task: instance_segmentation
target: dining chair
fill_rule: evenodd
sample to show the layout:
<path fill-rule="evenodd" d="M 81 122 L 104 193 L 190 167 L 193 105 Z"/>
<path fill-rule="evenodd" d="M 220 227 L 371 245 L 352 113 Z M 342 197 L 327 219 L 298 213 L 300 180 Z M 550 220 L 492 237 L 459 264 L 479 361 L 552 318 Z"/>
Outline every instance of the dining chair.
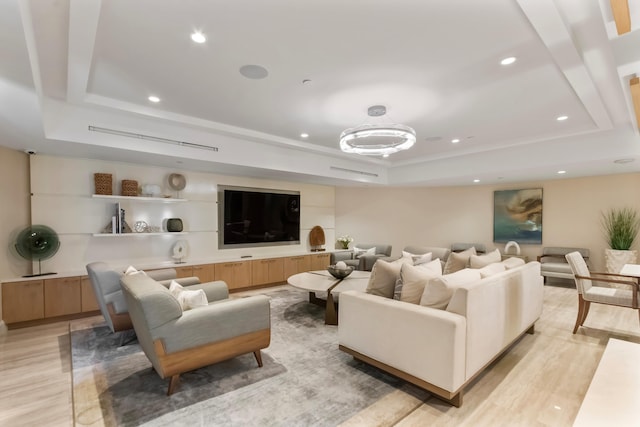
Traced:
<path fill-rule="evenodd" d="M 578 313 L 573 333 L 574 335 L 579 327 L 582 326 L 588 314 L 591 302 L 638 309 L 638 282 L 630 277 L 618 274 L 590 272 L 584 259 L 580 252 L 575 251 L 565 255 L 573 273 L 578 293 Z M 607 284 L 612 284 L 627 285 L 623 289 L 616 287 L 607 286 Z M 639 312 L 639 321 L 640 319 L 640 309 Z"/>

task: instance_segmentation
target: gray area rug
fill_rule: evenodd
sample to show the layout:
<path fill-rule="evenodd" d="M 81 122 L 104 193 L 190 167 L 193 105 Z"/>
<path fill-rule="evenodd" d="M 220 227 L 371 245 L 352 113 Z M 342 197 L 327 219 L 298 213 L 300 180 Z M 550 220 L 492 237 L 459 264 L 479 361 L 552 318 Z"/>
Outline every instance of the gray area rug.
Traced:
<path fill-rule="evenodd" d="M 172 426 L 182 425 L 223 426 L 336 426 L 398 388 L 422 400 L 428 398 L 428 393 L 358 361 L 338 350 L 337 327 L 324 325 L 324 310 L 307 302 L 307 293 L 288 287 L 263 292 L 271 298 L 272 334 L 270 347 L 263 351 L 264 368 L 258 368 L 252 353 L 182 375 L 179 389 L 170 397 L 165 396 L 169 380 L 163 380 L 152 370 L 151 365 L 135 340 L 127 345 L 119 346 L 119 336 L 110 333 L 105 324 L 85 329 L 71 330 L 75 417 L 77 425 Z M 84 397 L 96 393 L 95 401 Z"/>

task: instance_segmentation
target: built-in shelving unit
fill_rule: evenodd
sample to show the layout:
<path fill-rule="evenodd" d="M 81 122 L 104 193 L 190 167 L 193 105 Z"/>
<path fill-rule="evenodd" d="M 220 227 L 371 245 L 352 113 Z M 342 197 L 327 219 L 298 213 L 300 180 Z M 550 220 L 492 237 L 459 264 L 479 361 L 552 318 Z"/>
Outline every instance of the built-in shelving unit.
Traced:
<path fill-rule="evenodd" d="M 186 202 L 187 199 L 174 198 L 168 197 L 157 197 L 135 196 L 131 196 L 109 195 L 101 195 L 95 194 L 91 196 L 94 198 L 114 200 L 125 200 L 155 202 L 169 203 L 182 202 Z"/>

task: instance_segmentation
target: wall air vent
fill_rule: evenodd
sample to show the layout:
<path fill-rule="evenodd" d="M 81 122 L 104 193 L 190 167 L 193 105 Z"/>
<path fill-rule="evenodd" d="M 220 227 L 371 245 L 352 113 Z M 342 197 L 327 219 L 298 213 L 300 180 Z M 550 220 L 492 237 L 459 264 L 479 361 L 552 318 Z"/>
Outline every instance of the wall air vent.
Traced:
<path fill-rule="evenodd" d="M 219 151 L 218 147 L 199 144 L 165 138 L 135 133 L 131 132 L 112 129 L 92 126 L 88 126 L 89 131 L 104 133 L 114 135 L 146 140 L 181 146 L 204 150 L 207 150 L 217 152 Z"/>
<path fill-rule="evenodd" d="M 374 177 L 378 177 L 378 174 L 369 172 L 356 170 L 345 168 L 333 166 L 330 166 L 330 169 L 345 172 L 353 173 L 361 175 L 369 176 Z"/>

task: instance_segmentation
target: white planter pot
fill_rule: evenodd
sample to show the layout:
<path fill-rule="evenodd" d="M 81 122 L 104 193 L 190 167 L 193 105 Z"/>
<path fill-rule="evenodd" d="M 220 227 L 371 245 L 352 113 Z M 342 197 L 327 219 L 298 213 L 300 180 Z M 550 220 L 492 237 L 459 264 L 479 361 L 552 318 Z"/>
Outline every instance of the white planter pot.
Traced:
<path fill-rule="evenodd" d="M 623 250 L 605 249 L 605 258 L 606 272 L 611 273 L 619 273 L 622 268 L 625 264 L 637 264 L 637 250 Z"/>

